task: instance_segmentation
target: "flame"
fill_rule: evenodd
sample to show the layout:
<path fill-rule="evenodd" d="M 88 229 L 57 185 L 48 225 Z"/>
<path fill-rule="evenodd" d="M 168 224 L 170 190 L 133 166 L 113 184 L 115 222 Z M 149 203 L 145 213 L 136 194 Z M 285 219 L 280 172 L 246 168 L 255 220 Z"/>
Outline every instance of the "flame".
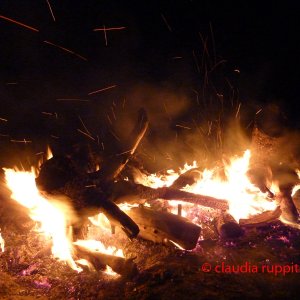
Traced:
<path fill-rule="evenodd" d="M 294 196 L 299 189 L 300 191 L 300 184 L 299 184 L 295 186 L 292 191 L 292 196 Z M 299 180 L 300 178 L 300 170 L 297 169 L 296 172 L 298 176 Z"/>
<path fill-rule="evenodd" d="M 113 271 L 111 267 L 107 265 L 105 270 L 104 273 L 107 273 L 105 274 L 115 277 L 121 276 L 120 275 Z"/>
<path fill-rule="evenodd" d="M 106 247 L 101 241 L 91 240 L 77 240 L 74 244 L 88 249 L 96 252 L 100 252 L 104 254 L 111 255 L 119 257 L 125 257 L 122 249 L 117 249 L 116 247 L 112 246 L 110 246 Z"/>
<path fill-rule="evenodd" d="M 46 160 L 48 160 L 52 158 L 53 156 L 53 154 L 51 149 L 48 145 L 46 153 Z"/>
<path fill-rule="evenodd" d="M 5 245 L 5 242 L 1 234 L 1 228 L 0 231 L 0 252 L 4 252 L 5 248 L 4 249 Z"/>
<path fill-rule="evenodd" d="M 196 160 L 195 162 L 194 160 L 192 165 L 187 164 L 186 162 L 182 169 L 180 167 L 178 172 L 177 172 L 172 169 L 167 170 L 165 174 L 158 174 L 156 173 L 148 175 L 141 173 L 140 172 L 139 177 L 136 177 L 135 180 L 136 182 L 153 188 L 168 187 L 182 174 L 194 168 L 198 167 Z"/>
<path fill-rule="evenodd" d="M 37 188 L 35 181 L 35 175 L 36 171 L 33 168 L 30 172 L 26 171 L 20 171 L 16 169 L 4 169 L 6 184 L 12 193 L 11 198 L 15 200 L 20 204 L 28 209 L 28 213 L 31 219 L 39 223 L 39 232 L 43 233 L 46 237 L 50 237 L 52 241 L 52 254 L 61 261 L 65 261 L 71 268 L 79 272 L 83 270 L 75 264 L 87 265 L 82 260 L 74 261 L 73 256 L 73 244 L 80 245 L 95 251 L 116 256 L 124 257 L 123 251 L 112 246 L 106 247 L 99 241 L 86 241 L 80 240 L 74 243 L 73 243 L 71 225 L 76 218 L 76 216 L 71 205 L 63 199 L 53 199 L 41 193 Z M 4 241 L 0 234 L 0 249 L 4 250 Z M 103 214 L 102 221 L 108 223 L 109 222 Z"/>
<path fill-rule="evenodd" d="M 263 193 L 248 180 L 247 173 L 251 155 L 250 150 L 246 150 L 242 157 L 235 156 L 228 161 L 224 161 L 224 169 L 225 179 L 221 176 L 218 168 L 210 169 L 205 169 L 202 171 L 201 178 L 194 184 L 190 186 L 188 185 L 181 189 L 190 192 L 228 200 L 229 204 L 229 212 L 237 221 L 242 218 L 248 218 L 252 215 L 260 213 L 267 210 L 274 210 L 276 207 L 276 203 L 269 201 Z M 184 168 L 180 169 L 177 173 L 173 170 L 169 170 L 166 176 L 163 176 L 155 174 L 149 176 L 143 175 L 145 176 L 135 179 L 140 183 L 153 187 L 169 186 L 183 173 L 198 166 L 195 161 L 192 165 L 185 164 Z M 181 204 L 186 207 L 186 203 L 177 201 L 169 201 L 170 206 L 176 207 L 171 211 L 174 212 L 179 204 Z M 184 217 L 187 213 L 186 210 L 182 212 Z"/>
<path fill-rule="evenodd" d="M 41 194 L 36 187 L 34 169 L 30 172 L 26 171 L 20 171 L 12 169 L 4 169 L 5 173 L 6 184 L 12 192 L 11 198 L 15 200 L 29 210 L 29 215 L 33 221 L 40 222 L 40 226 L 39 230 L 52 239 L 52 252 L 55 257 L 68 263 L 73 269 L 78 270 L 78 269 L 72 257 L 72 246 L 70 240 L 70 232 L 67 230 L 70 219 L 68 219 L 68 212 L 72 210 L 68 205 L 60 202 L 51 201 Z"/>

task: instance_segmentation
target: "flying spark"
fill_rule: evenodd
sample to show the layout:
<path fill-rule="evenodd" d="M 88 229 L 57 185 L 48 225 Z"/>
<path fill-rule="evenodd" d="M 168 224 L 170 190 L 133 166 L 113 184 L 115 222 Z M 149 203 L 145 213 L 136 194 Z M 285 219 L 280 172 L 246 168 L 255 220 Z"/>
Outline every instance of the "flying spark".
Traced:
<path fill-rule="evenodd" d="M 27 144 L 28 143 L 32 143 L 32 141 L 31 140 L 27 140 L 24 138 L 23 140 L 19 140 L 11 139 L 10 141 L 13 143 L 22 143 Z"/>
<path fill-rule="evenodd" d="M 55 23 L 56 20 L 51 6 L 49 1 L 47 0 L 46 1 L 47 3 L 52 17 Z"/>
<path fill-rule="evenodd" d="M 0 18 L 13 23 L 28 29 L 36 32 L 39 32 L 39 30 L 35 28 L 20 22 L 10 18 L 0 15 Z"/>
<path fill-rule="evenodd" d="M 60 49 L 68 53 L 72 54 L 85 61 L 88 61 L 88 59 L 84 57 L 81 55 L 80 55 L 73 51 L 64 47 L 53 43 L 49 41 L 45 40 L 46 41 L 42 41 L 45 43 Z"/>
<path fill-rule="evenodd" d="M 106 47 L 108 44 L 107 35 L 107 31 L 111 31 L 120 30 L 126 29 L 126 27 L 112 27 L 106 28 L 105 24 L 104 26 L 103 24 L 103 28 L 96 28 L 92 31 L 103 31 L 104 35 L 105 43 Z"/>
<path fill-rule="evenodd" d="M 113 86 L 109 86 L 95 91 L 93 91 L 89 93 L 88 94 L 88 95 L 92 95 L 98 93 L 111 89 L 117 87 L 117 85 L 111 85 Z"/>

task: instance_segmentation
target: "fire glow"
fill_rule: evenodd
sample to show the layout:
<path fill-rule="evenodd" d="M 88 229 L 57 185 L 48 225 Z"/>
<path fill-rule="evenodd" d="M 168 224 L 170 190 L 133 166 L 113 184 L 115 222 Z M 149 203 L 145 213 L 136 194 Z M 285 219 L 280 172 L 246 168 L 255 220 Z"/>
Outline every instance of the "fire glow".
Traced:
<path fill-rule="evenodd" d="M 31 172 L 13 170 L 15 169 L 4 169 L 6 181 L 7 185 L 12 192 L 11 197 L 13 199 L 28 209 L 28 213 L 31 219 L 41 225 L 40 226 L 39 231 L 52 239 L 52 253 L 54 257 L 66 262 L 71 268 L 79 272 L 83 269 L 77 265 L 73 257 L 73 244 L 82 246 L 91 250 L 120 257 L 124 257 L 122 250 L 114 247 L 105 247 L 105 245 L 99 241 L 78 241 L 72 244 L 72 231 L 70 225 L 76 216 L 72 208 L 68 203 L 54 199 L 50 199 L 40 193 L 36 186 L 35 179 L 35 171 L 33 168 Z M 4 251 L 4 241 L 0 236 L 0 243 L 2 251 Z M 106 273 L 112 275 L 116 275 L 108 267 Z"/>
<path fill-rule="evenodd" d="M 225 178 L 222 178 L 217 167 L 211 170 L 205 169 L 200 173 L 201 177 L 195 184 L 185 186 L 182 190 L 193 193 L 205 195 L 221 199 L 226 199 L 229 203 L 229 213 L 238 221 L 243 218 L 249 218 L 250 216 L 258 214 L 264 211 L 273 210 L 276 208 L 276 203 L 271 201 L 256 187 L 250 182 L 247 176 L 247 172 L 249 168 L 249 164 L 251 155 L 250 150 L 245 150 L 243 157 L 234 157 L 227 161 L 223 161 Z M 168 170 L 167 175 L 165 176 L 150 175 L 136 178 L 137 182 L 155 188 L 166 186 L 170 186 L 179 176 L 181 174 L 198 166 L 195 161 L 192 165 L 185 164 L 184 168 L 177 173 L 173 170 Z M 177 206 L 180 201 L 169 201 L 170 206 Z M 191 205 L 183 202 L 180 203 L 186 207 Z"/>
<path fill-rule="evenodd" d="M 71 204 L 65 201 L 58 201 L 61 199 L 50 199 L 48 195 L 44 195 L 38 190 L 35 180 L 37 171 L 33 169 L 29 172 L 12 169 L 4 169 L 7 187 L 12 191 L 11 197 L 26 208 L 30 217 L 40 225 L 40 231 L 52 239 L 52 252 L 54 256 L 60 260 L 65 261 L 72 269 L 79 271 L 83 270 L 77 265 L 89 265 L 88 261 L 80 260 L 74 260 L 74 245 L 78 245 L 96 252 L 122 257 L 124 257 L 122 250 L 111 247 L 107 247 L 99 241 L 73 241 L 72 236 L 71 223 L 77 218 Z M 187 185 L 182 189 L 186 191 L 210 196 L 220 198 L 227 199 L 229 203 L 229 211 L 237 221 L 242 218 L 247 218 L 252 215 L 258 214 L 267 210 L 273 210 L 277 207 L 275 201 L 271 202 L 255 187 L 250 182 L 247 176 L 247 172 L 249 167 L 250 151 L 247 149 L 242 157 L 235 157 L 224 163 L 224 170 L 225 177 L 220 176 L 217 168 L 210 170 L 199 171 L 200 178 L 191 186 Z M 148 176 L 144 175 L 134 179 L 143 185 L 155 188 L 166 186 L 170 186 L 180 175 L 189 170 L 197 167 L 196 161 L 191 165 L 186 165 L 177 172 L 169 170 L 166 175 L 161 175 L 153 174 Z M 110 223 L 106 217 L 102 214 L 90 219 L 92 223 L 109 232 Z M 190 206 L 195 207 L 191 204 L 187 204 L 182 202 L 183 208 L 187 211 L 183 211 L 183 216 L 185 216 Z M 168 201 L 169 205 L 174 208 L 178 206 L 179 201 Z M 126 211 L 132 207 L 127 204 L 121 204 L 120 208 Z M 4 240 L 1 244 L 1 234 L 0 239 L 1 249 L 4 250 Z M 48 158 L 51 157 L 50 151 L 48 151 Z"/>

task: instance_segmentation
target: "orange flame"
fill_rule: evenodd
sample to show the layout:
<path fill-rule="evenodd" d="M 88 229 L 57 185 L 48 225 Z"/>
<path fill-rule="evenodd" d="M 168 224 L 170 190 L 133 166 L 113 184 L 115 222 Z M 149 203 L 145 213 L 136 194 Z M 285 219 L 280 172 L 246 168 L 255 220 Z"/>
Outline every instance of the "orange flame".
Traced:
<path fill-rule="evenodd" d="M 260 213 L 267 210 L 274 210 L 276 207 L 276 203 L 269 201 L 263 193 L 248 180 L 247 173 L 249 167 L 249 163 L 251 155 L 250 150 L 245 150 L 243 157 L 234 157 L 229 160 L 229 162 L 224 162 L 224 167 L 225 179 L 218 175 L 217 168 L 210 170 L 205 168 L 201 173 L 201 178 L 194 184 L 185 186 L 182 190 L 188 191 L 196 194 L 200 194 L 228 200 L 229 204 L 229 211 L 237 221 L 242 218 L 248 218 L 252 215 Z M 140 183 L 155 188 L 165 186 L 169 186 L 183 173 L 198 166 L 195 161 L 192 165 L 185 164 L 184 168 L 176 172 L 173 170 L 169 170 L 165 176 L 154 174 L 148 176 L 144 175 L 134 180 Z M 188 207 L 186 203 L 177 201 L 169 201 L 170 206 L 177 206 L 180 202 L 184 207 Z M 183 211 L 183 216 L 186 216 L 186 211 Z"/>

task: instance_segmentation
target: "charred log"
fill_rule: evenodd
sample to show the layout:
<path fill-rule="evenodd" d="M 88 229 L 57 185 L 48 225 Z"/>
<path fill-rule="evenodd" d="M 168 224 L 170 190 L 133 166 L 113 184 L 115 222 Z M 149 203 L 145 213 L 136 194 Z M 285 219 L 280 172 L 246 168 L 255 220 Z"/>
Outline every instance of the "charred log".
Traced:
<path fill-rule="evenodd" d="M 194 168 L 182 174 L 175 180 L 171 186 L 171 188 L 176 189 L 181 189 L 185 187 L 187 185 L 192 185 L 198 181 L 201 177 L 201 173 L 199 169 L 195 168 Z"/>
<path fill-rule="evenodd" d="M 266 211 L 258 215 L 256 215 L 248 219 L 241 219 L 239 220 L 239 224 L 244 227 L 254 227 L 263 226 L 278 219 L 279 218 L 281 214 L 281 210 L 280 207 L 278 207 L 273 211 Z"/>
<path fill-rule="evenodd" d="M 138 224 L 140 228 L 140 232 L 139 236 L 148 240 L 158 243 L 164 243 L 168 241 L 174 242 L 181 247 L 188 250 L 195 248 L 201 231 L 201 228 L 182 217 L 174 214 L 163 211 L 156 211 L 152 209 L 142 206 L 132 208 L 128 211 L 128 215 Z"/>
<path fill-rule="evenodd" d="M 230 239 L 237 238 L 243 235 L 244 233 L 243 229 L 240 226 L 232 216 L 228 213 L 226 213 L 219 215 L 215 220 L 215 226 L 218 233 L 221 238 L 226 239 Z"/>
<path fill-rule="evenodd" d="M 149 201 L 158 199 L 169 200 L 178 200 L 195 204 L 203 206 L 222 210 L 226 211 L 229 207 L 228 201 L 224 199 L 220 199 L 208 196 L 186 192 L 168 187 L 159 188 L 155 189 L 139 184 L 135 184 L 130 182 L 124 181 L 119 181 L 121 182 L 114 183 L 112 187 L 112 194 L 113 200 L 117 203 L 121 203 L 125 201 L 133 203 L 142 202 L 143 200 Z"/>

